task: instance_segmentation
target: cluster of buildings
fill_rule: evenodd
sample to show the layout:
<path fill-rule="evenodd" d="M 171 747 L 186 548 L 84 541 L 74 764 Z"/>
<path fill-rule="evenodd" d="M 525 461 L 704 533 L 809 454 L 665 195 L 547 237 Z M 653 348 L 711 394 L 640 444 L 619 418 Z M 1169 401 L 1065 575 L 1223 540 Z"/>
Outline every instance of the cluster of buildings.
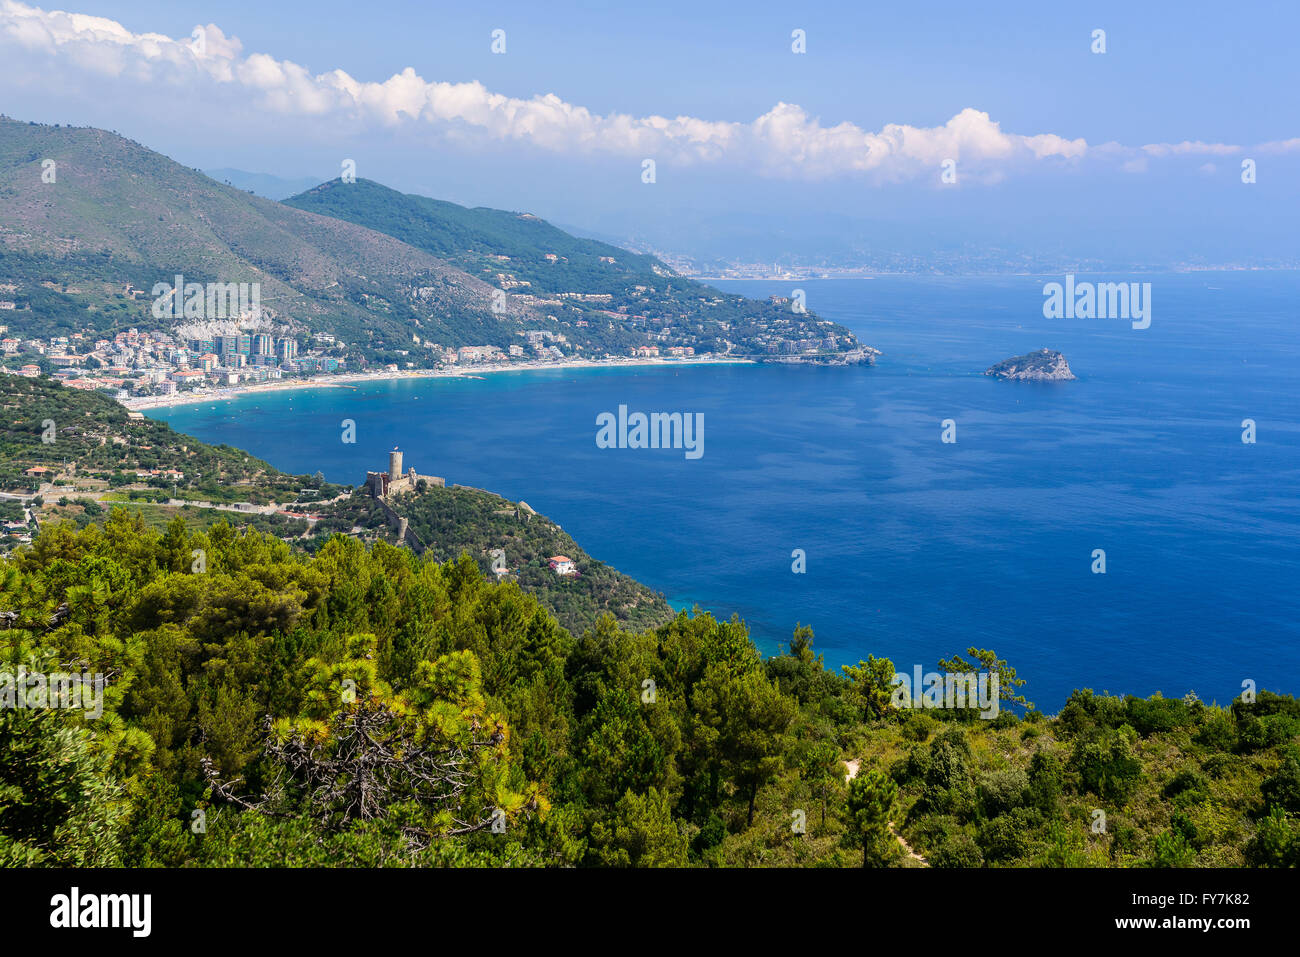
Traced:
<path fill-rule="evenodd" d="M 777 355 L 795 355 L 836 349 L 839 345 L 849 346 L 853 344 L 846 339 L 838 339 L 833 335 L 817 335 L 818 326 L 829 331 L 835 325 L 827 320 L 806 321 L 802 315 L 799 320 L 785 319 L 776 319 L 769 322 L 766 330 L 754 337 L 754 344 L 760 352 Z M 768 301 L 777 306 L 791 307 L 792 299 L 774 294 Z M 784 327 L 790 327 L 789 334 L 784 331 Z"/>
<path fill-rule="evenodd" d="M 531 350 L 535 358 L 546 360 L 558 360 L 564 358 L 564 354 L 557 344 L 567 344 L 568 340 L 563 334 L 555 333 L 548 330 L 527 330 L 519 334 L 525 339 L 527 346 L 523 347 L 512 346 L 511 351 L 513 355 L 518 348 L 518 355 L 522 356 L 526 355 L 525 348 Z"/>
<path fill-rule="evenodd" d="M 466 346 L 458 348 L 454 353 L 454 359 L 450 349 L 444 356 L 445 360 L 458 363 L 470 364 L 478 362 L 486 362 L 501 358 L 502 352 L 500 348 L 490 345 L 482 346 Z"/>
<path fill-rule="evenodd" d="M 278 379 L 283 376 L 341 371 L 345 360 L 313 351 L 299 355 L 300 342 L 294 337 L 258 332 L 192 337 L 131 329 L 106 339 L 79 333 L 42 339 L 0 338 L 0 355 L 32 359 L 13 371 L 32 378 L 41 374 L 42 362 L 51 368 L 53 377 L 72 387 L 105 391 L 120 398 L 135 394 L 166 394 L 206 385 L 225 386 Z M 312 346 L 335 347 L 334 336 L 320 335 L 312 339 Z"/>
<path fill-rule="evenodd" d="M 666 347 L 661 350 L 659 346 L 634 346 L 630 351 L 633 356 L 641 358 L 654 358 L 662 355 L 683 358 L 692 357 L 696 354 L 693 346 L 678 346 Z"/>
<path fill-rule="evenodd" d="M 431 343 L 430 348 L 439 353 L 443 363 L 450 365 L 468 365 L 503 361 L 509 359 L 522 359 L 533 358 L 545 361 L 556 361 L 565 358 L 565 354 L 558 345 L 569 342 L 564 335 L 542 330 L 529 330 L 519 333 L 527 343 L 511 345 L 505 350 L 493 345 L 476 345 L 445 349 Z"/>
<path fill-rule="evenodd" d="M 821 338 L 791 339 L 780 336 L 764 335 L 758 337 L 758 345 L 766 354 L 783 355 L 795 355 L 836 349 L 837 339 L 831 336 Z"/>

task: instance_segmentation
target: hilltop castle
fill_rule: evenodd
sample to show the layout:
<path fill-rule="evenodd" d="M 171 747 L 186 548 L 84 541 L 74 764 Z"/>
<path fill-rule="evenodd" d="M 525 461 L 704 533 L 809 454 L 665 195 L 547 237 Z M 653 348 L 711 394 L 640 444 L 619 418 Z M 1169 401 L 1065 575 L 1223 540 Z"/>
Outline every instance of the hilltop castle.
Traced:
<path fill-rule="evenodd" d="M 413 467 L 404 475 L 402 471 L 403 461 L 403 453 L 396 447 L 389 454 L 389 466 L 387 472 L 368 472 L 365 484 L 374 498 L 381 499 L 391 495 L 414 490 L 418 482 L 422 480 L 432 486 L 445 487 L 445 480 L 441 477 L 418 475 Z"/>

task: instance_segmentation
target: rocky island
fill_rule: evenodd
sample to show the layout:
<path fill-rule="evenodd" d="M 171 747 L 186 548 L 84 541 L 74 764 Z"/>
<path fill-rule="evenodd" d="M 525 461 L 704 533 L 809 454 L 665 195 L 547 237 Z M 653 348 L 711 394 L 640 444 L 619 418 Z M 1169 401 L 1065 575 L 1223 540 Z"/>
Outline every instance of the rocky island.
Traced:
<path fill-rule="evenodd" d="M 1061 352 L 1044 348 L 1025 355 L 1012 357 L 1002 361 L 989 368 L 984 374 L 1001 379 L 1028 381 L 1068 381 L 1077 379 L 1069 367 L 1067 360 Z"/>

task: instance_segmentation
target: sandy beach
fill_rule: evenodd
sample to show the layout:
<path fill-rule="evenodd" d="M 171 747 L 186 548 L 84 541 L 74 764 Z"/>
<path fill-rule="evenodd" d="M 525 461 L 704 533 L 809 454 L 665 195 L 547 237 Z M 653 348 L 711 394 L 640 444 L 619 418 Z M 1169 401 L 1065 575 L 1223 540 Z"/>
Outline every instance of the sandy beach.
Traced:
<path fill-rule="evenodd" d="M 687 366 L 737 364 L 753 364 L 753 360 L 739 358 L 703 357 L 699 358 L 631 358 L 596 361 L 576 359 L 548 362 L 487 363 L 456 368 L 424 369 L 322 375 L 216 388 L 206 388 L 163 396 L 132 397 L 118 401 L 128 409 L 134 411 L 210 402 L 230 401 L 249 394 L 264 394 L 298 390 L 353 387 L 361 383 L 374 381 L 450 377 L 473 377 L 485 374 L 565 369 L 611 368 L 641 366 Z"/>

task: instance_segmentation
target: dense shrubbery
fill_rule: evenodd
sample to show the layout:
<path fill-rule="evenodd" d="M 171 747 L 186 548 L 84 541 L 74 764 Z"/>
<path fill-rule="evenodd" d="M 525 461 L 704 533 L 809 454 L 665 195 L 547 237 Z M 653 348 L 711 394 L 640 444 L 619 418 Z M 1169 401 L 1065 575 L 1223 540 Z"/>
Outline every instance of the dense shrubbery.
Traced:
<path fill-rule="evenodd" d="M 408 519 L 412 530 L 434 560 L 449 561 L 468 551 L 485 573 L 491 571 L 493 549 L 502 550 L 507 579 L 517 583 L 541 602 L 568 630 L 576 634 L 593 626 L 602 614 L 612 614 L 624 627 L 645 628 L 669 622 L 674 615 L 664 598 L 633 579 L 590 557 L 575 540 L 549 519 L 494 494 L 471 488 L 428 488 L 397 496 L 391 504 L 397 513 Z M 327 511 L 332 515 L 337 508 L 358 526 L 381 530 L 388 524 L 378 504 L 358 496 Z M 552 556 L 563 555 L 575 560 L 578 576 L 557 576 L 548 563 Z M 332 530 L 349 530 L 336 523 L 327 526 Z"/>
<path fill-rule="evenodd" d="M 650 630 L 624 630 L 608 615 L 574 636 L 516 583 L 492 583 L 469 555 L 443 564 L 399 548 L 335 536 L 309 557 L 266 535 L 219 526 L 190 532 L 179 519 L 160 534 L 119 508 L 101 528 L 52 527 L 0 566 L 3 670 L 80 669 L 110 675 L 102 719 L 88 720 L 74 710 L 0 710 L 0 861 L 12 864 L 253 865 L 916 865 L 921 857 L 932 866 L 1225 865 L 1294 866 L 1300 854 L 1300 752 L 1296 747 L 1297 701 L 1268 693 L 1226 709 L 1187 700 L 1118 698 L 1077 691 L 1056 719 L 1031 711 L 987 721 L 963 711 L 900 712 L 878 694 L 891 663 L 875 658 L 837 676 L 813 653 L 811 629 L 798 628 L 787 653 L 763 661 L 741 623 L 685 614 Z M 847 784 L 844 759 L 861 762 Z"/>

